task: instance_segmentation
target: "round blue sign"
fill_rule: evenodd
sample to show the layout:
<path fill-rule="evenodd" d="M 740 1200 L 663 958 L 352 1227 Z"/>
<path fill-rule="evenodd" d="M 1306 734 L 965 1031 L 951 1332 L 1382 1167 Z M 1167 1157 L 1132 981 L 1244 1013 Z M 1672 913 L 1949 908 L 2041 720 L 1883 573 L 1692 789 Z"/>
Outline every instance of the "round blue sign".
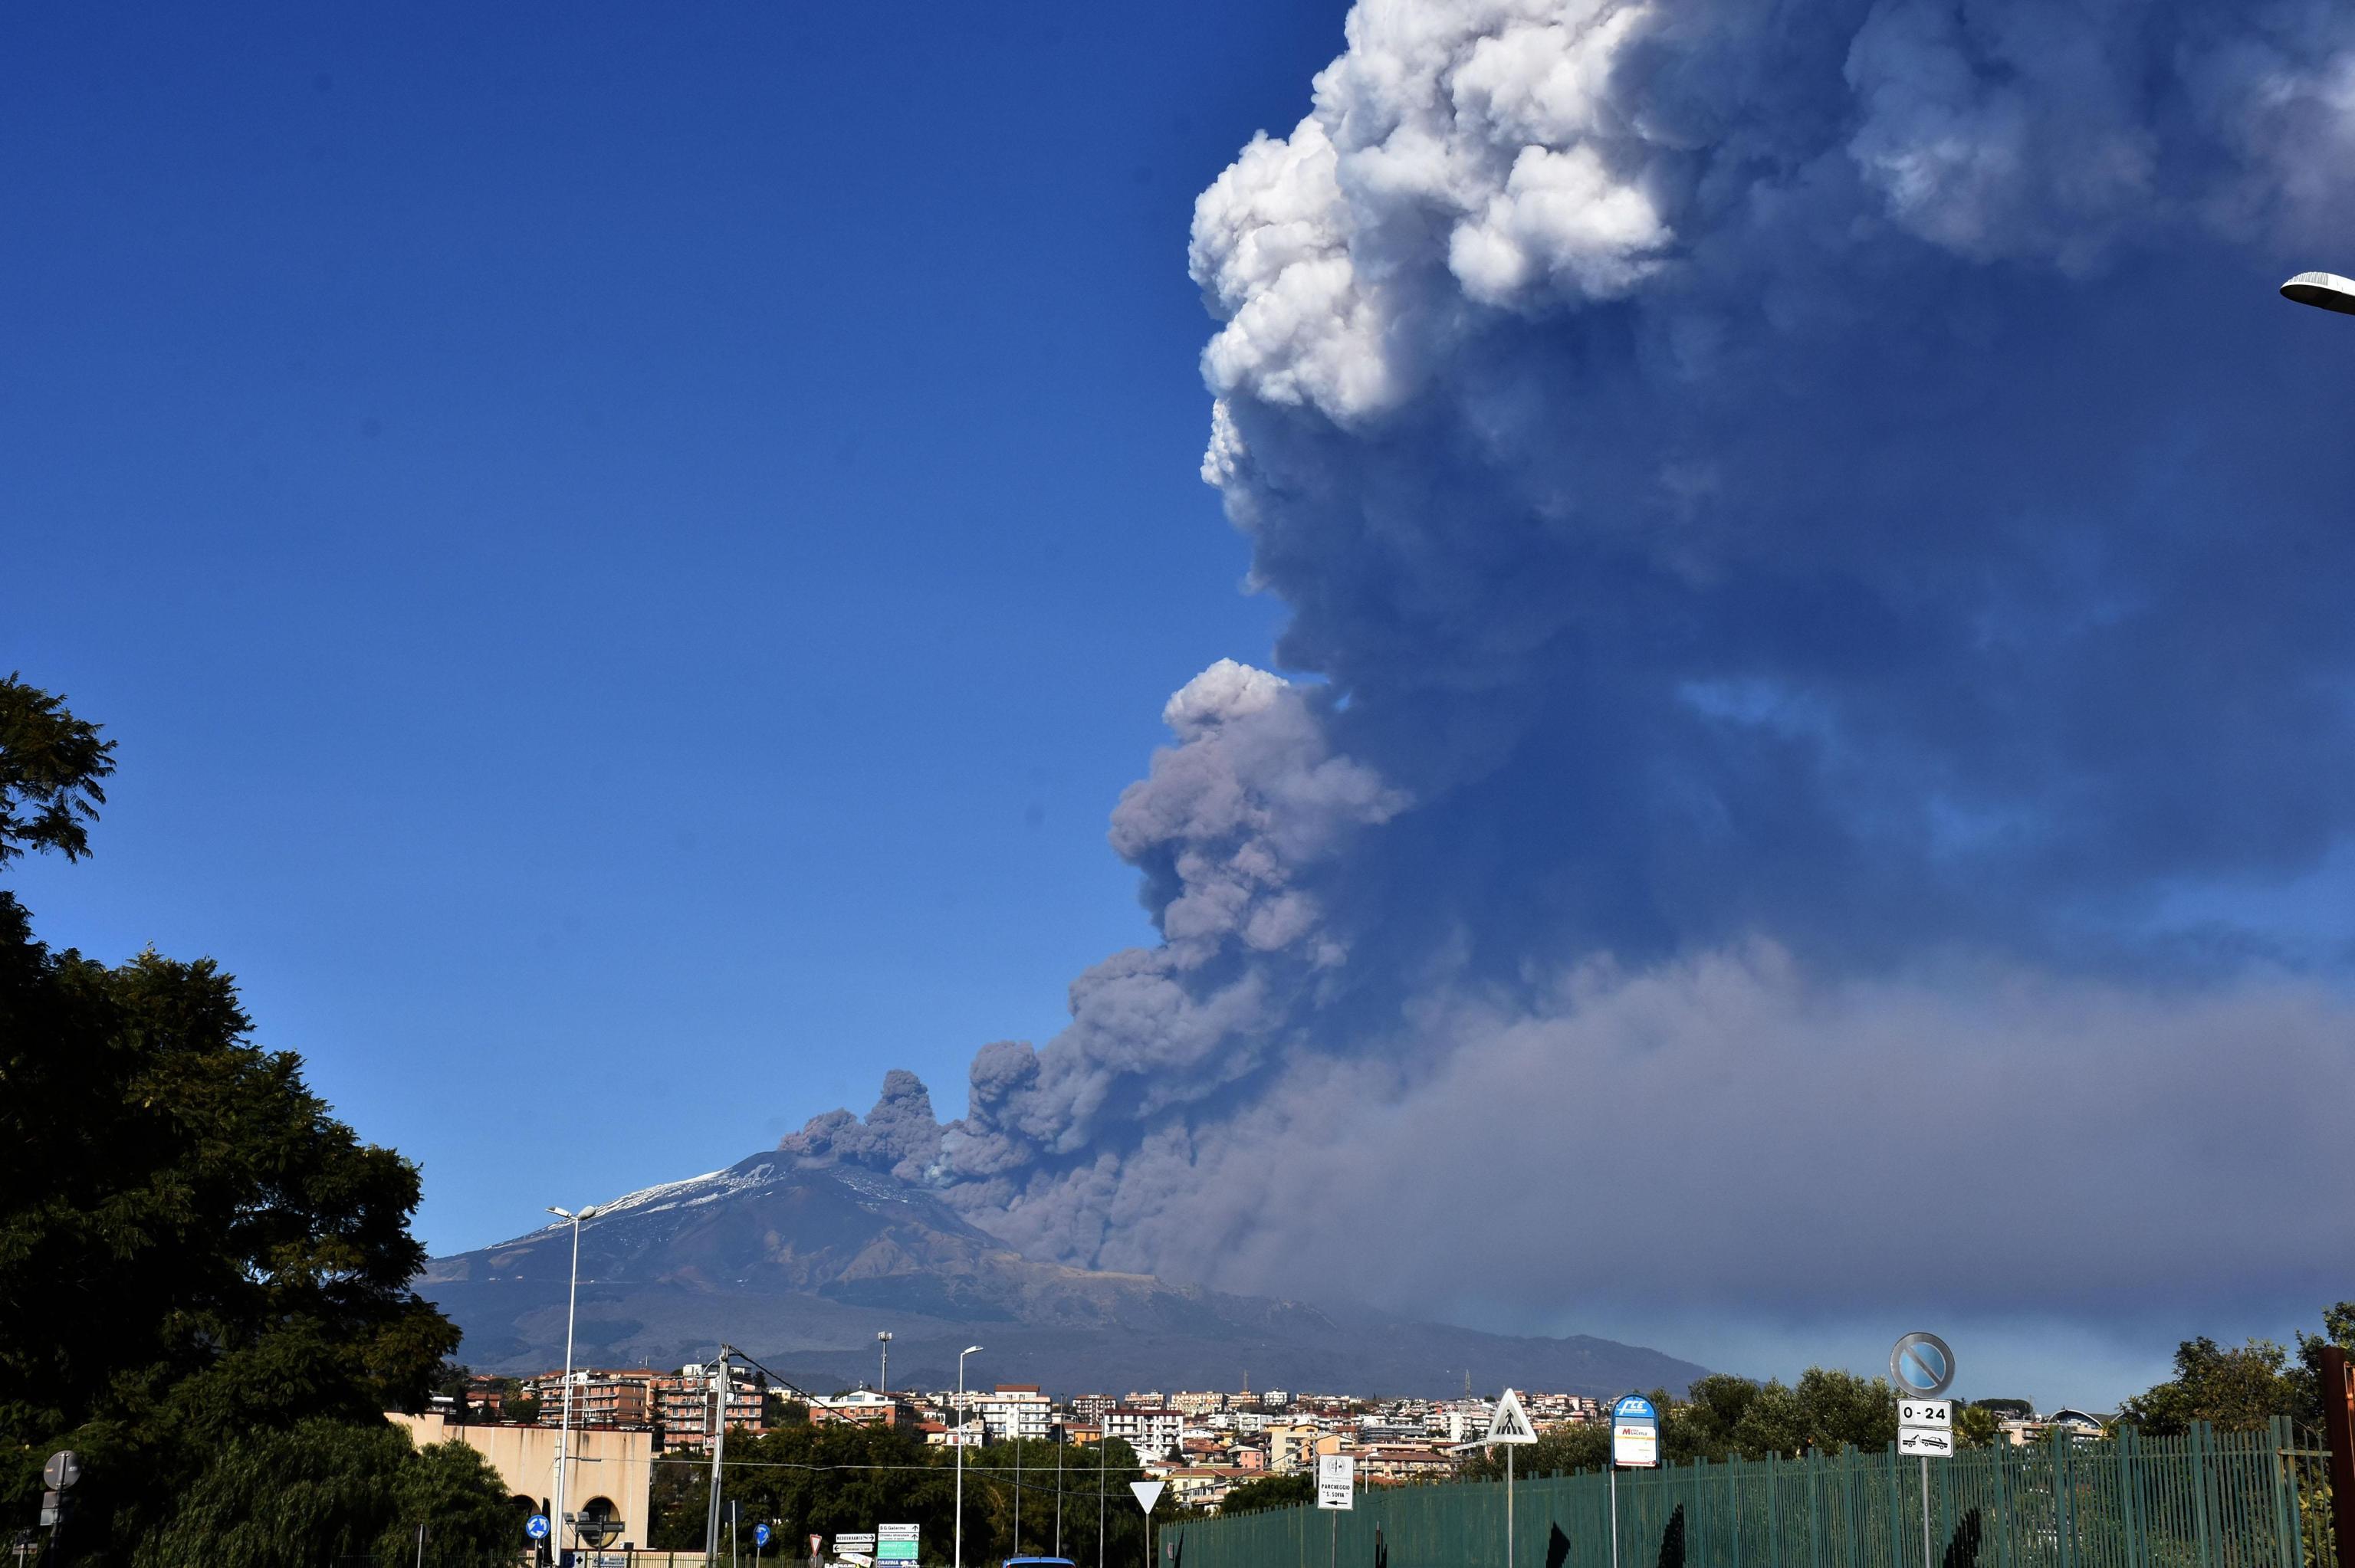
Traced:
<path fill-rule="evenodd" d="M 1656 1408 L 1649 1400 L 1640 1395 L 1629 1394 L 1615 1401 L 1612 1412 L 1614 1421 L 1628 1420 L 1649 1421 L 1657 1420 Z"/>
<path fill-rule="evenodd" d="M 765 1523 L 758 1524 L 753 1533 L 757 1546 L 765 1546 L 772 1538 L 771 1527 Z"/>
<path fill-rule="evenodd" d="M 527 1521 L 525 1527 L 527 1535 L 533 1540 L 543 1540 L 549 1534 L 549 1521 L 545 1515 L 534 1513 Z"/>
<path fill-rule="evenodd" d="M 1954 1380 L 1955 1367 L 1954 1354 L 1943 1340 L 1932 1333 L 1915 1332 L 1903 1336 L 1892 1350 L 1891 1361 L 1891 1377 L 1901 1392 L 1919 1397 L 1934 1397 L 1944 1394 Z"/>

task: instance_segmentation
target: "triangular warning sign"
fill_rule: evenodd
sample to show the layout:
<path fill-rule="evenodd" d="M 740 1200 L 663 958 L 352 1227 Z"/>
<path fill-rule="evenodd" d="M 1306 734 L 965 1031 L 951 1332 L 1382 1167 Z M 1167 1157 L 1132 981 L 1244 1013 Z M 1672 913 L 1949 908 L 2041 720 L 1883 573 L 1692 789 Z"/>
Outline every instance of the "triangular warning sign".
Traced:
<path fill-rule="evenodd" d="M 1508 1388 L 1496 1408 L 1487 1435 L 1483 1440 L 1484 1444 L 1532 1444 L 1538 1439 L 1532 1425 L 1516 1393 Z"/>
<path fill-rule="evenodd" d="M 1131 1482 L 1129 1487 L 1144 1511 L 1150 1514 L 1165 1489 L 1166 1482 L 1156 1480 Z"/>

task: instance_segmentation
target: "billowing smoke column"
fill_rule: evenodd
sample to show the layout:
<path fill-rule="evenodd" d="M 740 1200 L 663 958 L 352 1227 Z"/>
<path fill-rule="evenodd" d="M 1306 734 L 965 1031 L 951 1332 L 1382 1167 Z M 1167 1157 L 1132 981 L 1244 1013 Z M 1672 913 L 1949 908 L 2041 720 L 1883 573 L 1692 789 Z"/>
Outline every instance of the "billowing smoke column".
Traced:
<path fill-rule="evenodd" d="M 1169 701 L 1170 747 L 1114 813 L 1114 847 L 1139 868 L 1163 940 L 1082 975 L 1060 1036 L 979 1053 L 966 1117 L 941 1130 L 911 1078 L 864 1125 L 839 1112 L 786 1141 L 814 1158 L 860 1158 L 946 1187 L 982 1223 L 1037 1254 L 1241 1287 L 1460 1300 L 1502 1311 L 1577 1302 L 1602 1254 L 1642 1259 L 1640 1293 L 1658 1303 L 1941 1301 L 2095 1314 L 2126 1300 L 2321 1300 L 2355 1224 L 2278 1196 L 2349 1188 L 2355 720 L 2355 333 L 2271 297 L 2281 276 L 2355 258 L 2355 12 L 2326 3 L 2235 7 L 2058 0 L 1811 5 L 1365 0 L 1293 133 L 1255 139 L 1198 202 L 1190 262 L 1218 326 L 1202 362 L 1214 400 L 1205 473 L 1252 544 L 1255 583 L 1294 609 L 1273 675 L 1222 661 Z M 1919 1193 L 1935 1184 L 1942 1270 L 1918 1277 Z"/>

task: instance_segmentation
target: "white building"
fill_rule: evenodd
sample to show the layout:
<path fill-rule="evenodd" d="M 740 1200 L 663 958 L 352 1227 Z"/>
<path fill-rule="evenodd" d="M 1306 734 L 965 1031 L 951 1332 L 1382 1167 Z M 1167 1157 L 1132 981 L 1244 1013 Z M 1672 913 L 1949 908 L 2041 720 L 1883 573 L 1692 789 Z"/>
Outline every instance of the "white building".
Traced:
<path fill-rule="evenodd" d="M 1178 1449 L 1186 1418 L 1175 1409 L 1121 1405 L 1106 1413 L 1103 1418 L 1105 1437 L 1125 1440 L 1141 1459 L 1158 1459 Z"/>
<path fill-rule="evenodd" d="M 989 1442 L 1009 1441 L 1018 1437 L 1027 1440 L 1044 1440 L 1049 1436 L 1053 1419 L 1052 1403 L 1034 1385 L 999 1383 L 991 1393 L 968 1396 L 974 1413 L 986 1424 Z"/>

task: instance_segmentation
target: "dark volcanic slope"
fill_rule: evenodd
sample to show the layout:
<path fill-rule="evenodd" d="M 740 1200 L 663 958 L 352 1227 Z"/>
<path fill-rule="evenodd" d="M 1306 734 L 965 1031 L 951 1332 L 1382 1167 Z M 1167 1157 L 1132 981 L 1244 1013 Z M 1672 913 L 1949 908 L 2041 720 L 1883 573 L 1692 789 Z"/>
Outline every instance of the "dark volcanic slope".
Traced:
<path fill-rule="evenodd" d="M 981 1342 L 980 1376 L 991 1381 L 1039 1381 L 1059 1393 L 1149 1386 L 1284 1387 L 1407 1394 L 1510 1383 L 1599 1394 L 1684 1384 L 1703 1370 L 1651 1351 L 1590 1338 L 1509 1338 L 1347 1310 L 1173 1287 L 1150 1277 L 1085 1271 L 1028 1260 L 965 1222 L 932 1194 L 864 1170 L 807 1166 L 788 1154 L 762 1153 L 721 1171 L 616 1199 L 582 1227 L 577 1364 L 669 1366 L 708 1356 L 724 1340 L 797 1381 L 830 1388 L 873 1376 L 876 1330 L 893 1330 L 894 1384 L 939 1387 L 953 1381 L 956 1350 Z M 431 1262 L 417 1285 L 466 1331 L 462 1355 L 479 1370 L 533 1372 L 561 1363 L 571 1235 L 560 1223 L 503 1245 Z"/>

